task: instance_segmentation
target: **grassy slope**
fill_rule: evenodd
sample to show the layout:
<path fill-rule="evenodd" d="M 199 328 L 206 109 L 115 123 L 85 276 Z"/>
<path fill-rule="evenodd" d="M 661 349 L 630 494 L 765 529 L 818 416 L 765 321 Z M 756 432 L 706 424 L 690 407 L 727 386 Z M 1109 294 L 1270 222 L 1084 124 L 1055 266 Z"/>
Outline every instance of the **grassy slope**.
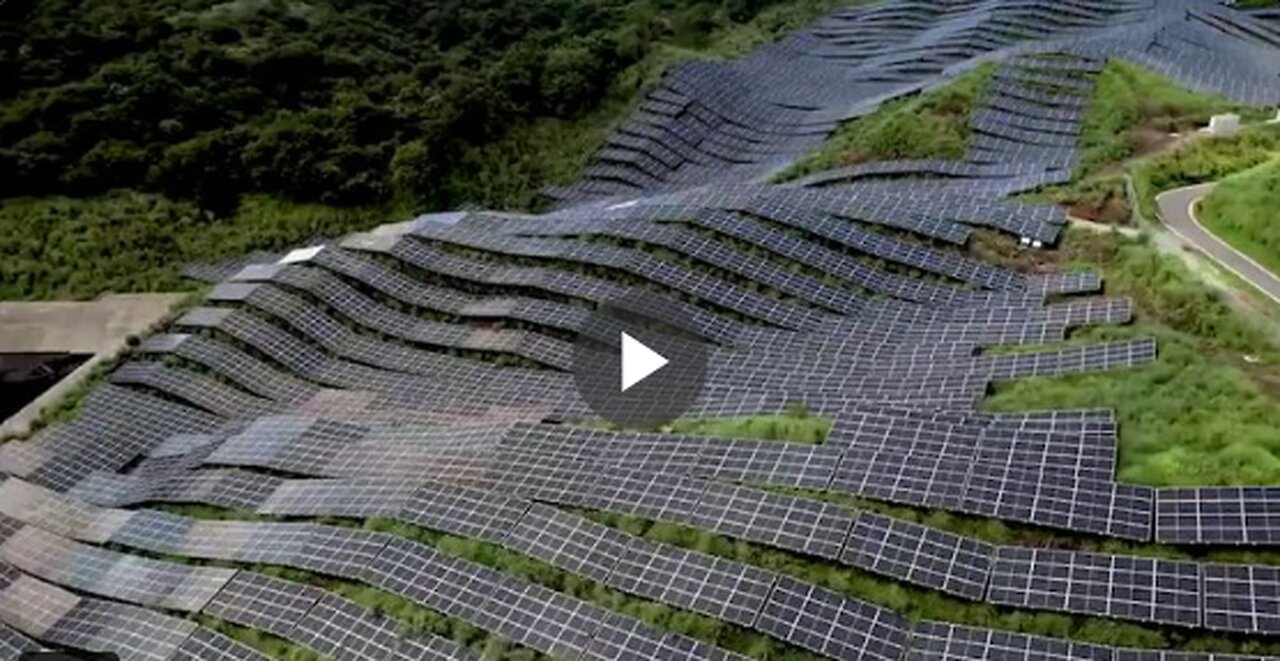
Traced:
<path fill-rule="evenodd" d="M 1110 60 L 1100 75 L 1083 124 L 1081 139 L 1082 158 L 1078 174 L 1084 176 L 1133 156 L 1143 148 L 1145 134 L 1155 131 L 1162 133 L 1183 133 L 1206 124 L 1212 115 L 1227 112 L 1238 112 L 1248 118 L 1259 118 L 1261 111 L 1240 106 L 1218 96 L 1194 92 L 1178 86 L 1162 76 L 1120 60 Z"/>
<path fill-rule="evenodd" d="M 962 75 L 944 87 L 917 96 L 887 103 L 873 114 L 847 122 L 838 128 L 818 150 L 796 163 L 777 178 L 782 181 L 825 170 L 876 160 L 939 158 L 944 159 L 957 159 L 963 156 L 969 136 L 969 119 L 983 93 L 995 66 L 988 64 Z"/>
<path fill-rule="evenodd" d="M 1280 484 L 1280 404 L 1275 383 L 1280 382 L 1280 358 L 1261 330 L 1237 315 L 1216 292 L 1199 282 L 1179 260 L 1160 254 L 1145 240 L 1129 240 L 1116 235 L 1072 233 L 1063 247 L 1072 261 L 1092 263 L 1104 269 L 1109 294 L 1134 298 L 1138 323 L 1132 328 L 1103 328 L 1084 332 L 1090 339 L 1154 335 L 1161 349 L 1153 366 L 1113 372 L 1048 379 L 1031 379 L 999 384 L 984 406 L 992 410 L 1094 407 L 1115 408 L 1120 424 L 1118 479 L 1125 482 L 1158 485 L 1193 484 Z"/>
<path fill-rule="evenodd" d="M 1116 409 L 1120 424 L 1118 476 L 1122 481 L 1155 485 L 1194 484 L 1280 484 L 1280 365 L 1268 335 L 1251 320 L 1246 320 L 1176 258 L 1160 254 L 1149 242 L 1074 232 L 1065 240 L 1063 260 L 1096 264 L 1104 270 L 1109 294 L 1134 298 L 1137 322 L 1133 328 L 1087 330 L 1080 338 L 1152 335 L 1159 341 L 1160 355 L 1153 366 L 1103 374 L 1001 383 L 985 406 L 997 410 L 1102 406 Z M 1042 197 L 1083 210 L 1110 213 L 1104 220 L 1123 221 L 1128 215 L 1128 203 L 1117 204 L 1124 194 L 1123 171 L 1131 174 L 1143 216 L 1154 218 L 1154 197 L 1160 191 L 1210 180 L 1265 162 L 1280 149 L 1280 126 L 1253 126 L 1234 138 L 1196 138 L 1171 150 L 1125 163 L 1149 149 L 1153 133 L 1189 130 L 1215 113 L 1239 109 L 1224 100 L 1183 90 L 1164 78 L 1120 62 L 1110 62 L 1100 78 L 1098 90 L 1086 118 L 1082 144 L 1085 155 L 1075 183 L 1041 192 Z M 1262 111 L 1243 111 L 1247 119 L 1262 116 Z"/>
<path fill-rule="evenodd" d="M 263 196 L 246 196 L 234 217 L 215 220 L 189 203 L 172 202 L 160 196 L 121 191 L 103 198 L 87 199 L 57 198 L 7 200 L 0 204 L 0 300 L 85 299 L 107 292 L 177 291 L 190 289 L 195 285 L 179 278 L 181 267 L 189 262 L 225 259 L 256 249 L 282 249 L 313 238 L 337 236 L 357 228 L 386 222 L 391 219 L 382 209 L 339 208 L 313 204 L 287 203 Z"/>
<path fill-rule="evenodd" d="M 1160 192 L 1183 186 L 1217 180 L 1262 164 L 1280 154 L 1280 124 L 1265 124 L 1247 127 L 1237 135 L 1229 138 L 1198 138 L 1171 152 L 1138 163 L 1130 169 L 1141 210 L 1147 218 L 1155 218 L 1155 196 Z"/>
<path fill-rule="evenodd" d="M 816 444 L 824 441 L 831 426 L 831 420 L 824 417 L 811 415 L 801 409 L 778 415 L 700 419 L 680 419 L 669 425 L 672 432 L 728 438 L 742 438 Z"/>
<path fill-rule="evenodd" d="M 1074 215 L 1095 221 L 1122 224 L 1129 220 L 1131 212 L 1125 189 L 1123 163 L 1133 158 L 1160 149 L 1171 140 L 1169 133 L 1185 133 L 1205 124 L 1212 115 L 1225 112 L 1239 112 L 1249 119 L 1258 119 L 1262 114 L 1260 110 L 1243 108 L 1220 97 L 1186 90 L 1164 77 L 1134 65 L 1118 60 L 1110 60 L 1099 75 L 1082 128 L 1081 139 L 1081 163 L 1071 184 L 1046 188 L 1033 196 L 1069 207 Z"/>
<path fill-rule="evenodd" d="M 643 91 L 658 81 L 663 71 L 679 62 L 694 59 L 728 59 L 742 56 L 759 46 L 807 24 L 837 7 L 858 4 L 860 0 L 793 0 L 784 4 L 765 9 L 750 22 L 712 33 L 698 49 L 683 48 L 672 44 L 661 44 L 644 60 L 622 73 L 596 111 L 580 119 L 568 120 L 548 118 L 513 129 L 508 136 L 475 152 L 473 160 L 457 170 L 469 183 L 455 182 L 455 186 L 468 191 L 471 202 L 481 207 L 499 209 L 530 209 L 539 203 L 539 189 L 546 184 L 569 184 L 577 179 L 593 153 L 601 146 L 611 127 L 637 105 Z"/>
<path fill-rule="evenodd" d="M 1276 215 L 1280 206 L 1280 152 L 1277 157 L 1257 167 L 1225 178 L 1210 196 L 1203 200 L 1199 209 L 1199 219 L 1218 236 L 1276 273 L 1280 273 L 1280 218 Z"/>
<path fill-rule="evenodd" d="M 183 264 L 228 259 L 255 249 L 280 249 L 319 237 L 333 237 L 411 216 L 417 209 L 407 202 L 377 207 L 338 208 L 317 204 L 299 204 L 264 195 L 246 196 L 233 216 L 215 220 L 196 206 L 153 195 L 122 191 L 96 198 L 16 198 L 0 202 L 0 300 L 90 299 L 104 292 L 175 291 L 192 287 L 178 276 Z M 643 60 L 624 72 L 595 112 L 577 120 L 544 119 L 513 128 L 503 139 L 469 153 L 469 160 L 454 170 L 454 185 L 476 205 L 491 208 L 532 208 L 540 188 L 547 183 L 566 183 L 576 178 L 611 126 L 630 111 L 646 87 L 655 82 L 666 67 L 688 58 L 732 58 L 805 24 L 837 6 L 855 4 L 846 0 L 794 0 L 765 10 L 748 23 L 712 32 L 695 49 L 662 44 Z"/>

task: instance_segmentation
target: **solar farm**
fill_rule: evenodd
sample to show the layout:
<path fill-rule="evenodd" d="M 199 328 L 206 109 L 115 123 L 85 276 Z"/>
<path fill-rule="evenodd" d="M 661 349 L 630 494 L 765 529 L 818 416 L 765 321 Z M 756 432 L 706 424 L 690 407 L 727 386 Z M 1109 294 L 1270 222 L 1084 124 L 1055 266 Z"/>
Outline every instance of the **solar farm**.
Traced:
<path fill-rule="evenodd" d="M 1154 338 L 1068 343 L 1072 330 L 1130 323 L 1133 303 L 1105 295 L 1099 271 L 1021 273 L 963 251 L 979 229 L 1009 236 L 1029 250 L 1052 250 L 1065 234 L 1065 211 L 1010 196 L 1071 180 L 1090 91 L 1109 57 L 1130 61 L 1192 89 L 1253 106 L 1280 106 L 1280 13 L 1234 9 L 1205 0 L 889 0 L 841 10 L 740 60 L 677 65 L 612 134 L 577 184 L 548 191 L 556 206 L 543 215 L 474 211 L 434 214 L 202 274 L 218 280 L 204 300 L 141 344 L 83 403 L 77 417 L 0 448 L 0 659 L 40 649 L 113 653 L 128 661 L 622 659 L 1229 661 L 1280 653 L 1280 570 L 1250 553 L 1280 543 L 1280 487 L 1152 487 L 1117 482 L 1117 418 L 1107 409 L 983 413 L 978 406 L 995 382 L 1139 368 L 1158 357 Z M 786 415 L 799 407 L 831 426 L 816 444 L 597 425 L 571 377 L 573 345 L 594 309 L 639 290 L 686 314 L 710 349 L 705 386 L 686 414 L 691 420 Z M 963 160 L 875 161 L 773 184 L 770 180 L 845 122 L 982 66 L 995 66 Z M 1001 544 L 931 524 L 930 512 L 1026 530 L 1026 544 Z M 955 605 L 956 618 L 927 619 L 893 606 L 899 594 Z M 1109 627 L 1131 632 L 1134 646 L 1107 646 L 1082 640 Z M 1240 550 L 1234 563 L 1193 558 L 1206 548 Z M 1188 640 L 1211 641 L 1230 652 L 1184 651 Z"/>

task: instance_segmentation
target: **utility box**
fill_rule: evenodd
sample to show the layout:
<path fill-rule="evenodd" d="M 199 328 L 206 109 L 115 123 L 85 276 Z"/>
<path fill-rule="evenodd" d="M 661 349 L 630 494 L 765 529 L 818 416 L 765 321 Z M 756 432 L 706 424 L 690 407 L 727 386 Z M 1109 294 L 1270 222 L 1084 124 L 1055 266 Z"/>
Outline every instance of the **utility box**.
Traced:
<path fill-rule="evenodd" d="M 1240 117 L 1236 114 L 1223 114 L 1221 115 L 1215 115 L 1211 117 L 1209 125 L 1205 130 L 1209 134 L 1214 136 L 1227 137 L 1233 136 L 1239 133 L 1240 129 Z"/>

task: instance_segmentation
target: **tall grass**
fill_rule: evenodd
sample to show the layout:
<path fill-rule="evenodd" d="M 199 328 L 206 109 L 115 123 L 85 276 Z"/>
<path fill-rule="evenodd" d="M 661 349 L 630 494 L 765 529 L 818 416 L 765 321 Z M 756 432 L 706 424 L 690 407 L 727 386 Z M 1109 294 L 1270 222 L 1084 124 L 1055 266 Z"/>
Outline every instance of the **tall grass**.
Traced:
<path fill-rule="evenodd" d="M 1280 151 L 1276 151 L 1272 159 L 1255 168 L 1224 178 L 1213 193 L 1202 201 L 1198 215 L 1201 221 L 1219 237 L 1259 262 L 1275 273 L 1280 274 L 1280 164 Z"/>
<path fill-rule="evenodd" d="M 57 198 L 7 200 L 0 204 L 0 300 L 90 299 L 107 292 L 184 291 L 195 287 L 180 277 L 181 267 L 190 262 L 228 259 L 256 249 L 281 250 L 318 237 L 333 237 L 392 220 L 391 211 L 378 208 L 339 208 L 316 204 L 298 204 L 259 195 L 245 197 L 234 216 L 218 220 L 188 203 L 173 202 L 160 196 L 120 191 L 104 197 L 87 199 Z"/>
<path fill-rule="evenodd" d="M 1148 241 L 1082 233 L 1070 234 L 1065 248 L 1077 259 L 1104 268 L 1109 294 L 1132 297 L 1139 322 L 1134 328 L 1101 328 L 1087 331 L 1082 338 L 1098 340 L 1153 334 L 1160 345 L 1155 364 L 1131 369 L 1062 377 L 1020 380 L 998 384 L 984 407 L 991 410 L 1097 407 L 1115 408 L 1119 423 L 1119 480 L 1152 485 L 1280 484 L 1280 400 L 1276 396 L 1272 379 L 1280 378 L 1280 360 L 1268 336 L 1258 326 L 1236 314 L 1218 293 L 1197 280 L 1178 259 L 1160 254 Z"/>
<path fill-rule="evenodd" d="M 1161 192 L 1183 186 L 1218 180 L 1232 174 L 1252 168 L 1274 158 L 1280 151 L 1280 125 L 1266 124 L 1247 127 L 1234 137 L 1205 137 L 1191 141 L 1170 152 L 1139 163 L 1132 168 L 1132 175 L 1141 210 L 1149 218 L 1155 216 L 1154 197 Z"/>
<path fill-rule="evenodd" d="M 889 102 L 872 114 L 843 123 L 818 150 L 802 159 L 777 177 L 781 182 L 812 173 L 869 161 L 904 159 L 958 159 L 964 155 L 970 133 L 970 117 L 983 96 L 995 66 L 987 64 L 960 76 L 946 86 L 912 97 Z"/>
<path fill-rule="evenodd" d="M 1205 124 L 1214 113 L 1239 112 L 1251 117 L 1258 116 L 1261 111 L 1241 106 L 1219 96 L 1193 92 L 1181 87 L 1164 77 L 1127 62 L 1113 59 L 1109 61 L 1099 76 L 1082 126 L 1080 176 L 1090 174 L 1104 165 L 1124 160 L 1135 154 L 1139 146 L 1138 130 L 1144 128 L 1164 132 L 1184 132 Z"/>
<path fill-rule="evenodd" d="M 672 432 L 727 438 L 769 440 L 799 443 L 823 443 L 831 426 L 831 419 L 811 414 L 807 410 L 797 407 L 783 414 L 716 418 L 686 418 L 677 420 L 668 426 Z"/>

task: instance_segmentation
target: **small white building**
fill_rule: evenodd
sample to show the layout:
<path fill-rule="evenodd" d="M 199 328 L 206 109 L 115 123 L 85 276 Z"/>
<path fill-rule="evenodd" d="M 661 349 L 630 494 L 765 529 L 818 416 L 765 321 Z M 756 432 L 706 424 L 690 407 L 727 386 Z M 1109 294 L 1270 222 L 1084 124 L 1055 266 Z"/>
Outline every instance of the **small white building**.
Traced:
<path fill-rule="evenodd" d="M 1204 131 L 1214 136 L 1225 137 L 1233 136 L 1239 133 L 1240 129 L 1240 117 L 1236 114 L 1231 113 L 1227 114 L 1215 115 L 1211 117 L 1209 125 Z"/>
<path fill-rule="evenodd" d="M 1280 123 L 1280 108 L 1278 108 L 1276 113 L 1276 117 L 1270 120 L 1268 120 L 1268 123 Z"/>

